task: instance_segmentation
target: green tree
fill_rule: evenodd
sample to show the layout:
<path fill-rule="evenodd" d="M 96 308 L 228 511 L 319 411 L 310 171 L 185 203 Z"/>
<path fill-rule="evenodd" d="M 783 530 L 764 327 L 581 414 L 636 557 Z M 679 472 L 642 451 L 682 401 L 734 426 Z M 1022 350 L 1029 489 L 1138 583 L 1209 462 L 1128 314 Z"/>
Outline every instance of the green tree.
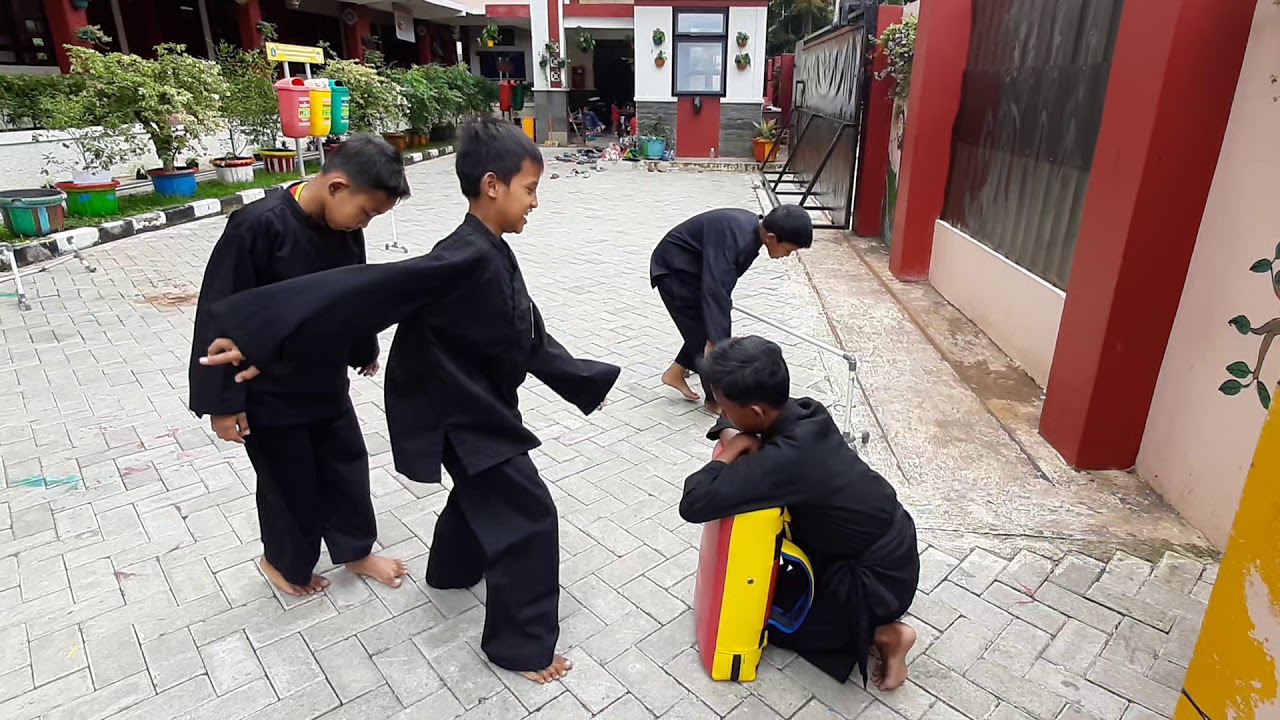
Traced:
<path fill-rule="evenodd" d="M 767 54 L 771 56 L 777 54 L 794 52 L 797 42 L 814 31 L 830 24 L 834 16 L 834 9 L 832 0 L 770 0 L 768 10 Z"/>

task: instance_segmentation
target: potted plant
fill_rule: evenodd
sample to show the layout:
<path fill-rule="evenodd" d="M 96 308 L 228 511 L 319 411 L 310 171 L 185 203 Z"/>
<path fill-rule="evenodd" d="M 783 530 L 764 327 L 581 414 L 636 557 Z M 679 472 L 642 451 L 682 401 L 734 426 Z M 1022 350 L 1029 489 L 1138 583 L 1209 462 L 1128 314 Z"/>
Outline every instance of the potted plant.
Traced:
<path fill-rule="evenodd" d="M 402 150 L 407 147 L 407 137 L 400 130 L 404 125 L 409 105 L 394 78 L 398 71 L 385 69 L 381 72 L 373 67 L 351 60 L 334 59 L 328 62 L 323 75 L 331 79 L 341 80 L 350 91 L 350 131 L 355 132 L 372 132 L 382 134 L 388 141 Z"/>
<path fill-rule="evenodd" d="M 754 156 L 757 162 L 763 163 L 774 157 L 774 148 L 778 135 L 778 129 L 776 121 L 768 118 L 755 124 L 756 134 L 753 140 Z"/>
<path fill-rule="evenodd" d="M 670 133 L 669 129 L 658 117 L 638 123 L 638 129 L 642 154 L 645 159 L 657 160 L 663 158 Z"/>
<path fill-rule="evenodd" d="M 656 67 L 661 68 L 665 65 L 667 59 L 664 51 L 659 50 L 655 58 L 654 62 Z"/>
<path fill-rule="evenodd" d="M 665 42 L 666 36 L 665 32 L 660 28 L 655 28 L 652 33 L 652 39 L 654 46 L 661 46 Z"/>
<path fill-rule="evenodd" d="M 83 76 L 88 95 L 108 112 L 115 113 L 140 126 L 150 139 L 163 166 L 146 171 L 158 195 L 191 196 L 196 191 L 195 169 L 177 166 L 177 158 L 200 145 L 200 139 L 227 126 L 221 111 L 221 99 L 227 92 L 225 81 L 214 63 L 185 54 L 183 45 L 162 44 L 155 47 L 156 59 L 150 60 L 121 53 L 102 53 L 84 47 L 69 47 L 73 71 Z"/>
<path fill-rule="evenodd" d="M 41 237 L 63 230 L 65 222 L 65 195 L 61 190 L 50 188 L 35 188 L 4 191 L 0 192 L 0 214 L 6 227 L 15 235 L 22 237 Z"/>
<path fill-rule="evenodd" d="M 751 59 L 749 53 L 739 53 L 734 59 L 737 68 L 741 71 L 745 70 L 751 63 Z"/>
<path fill-rule="evenodd" d="M 496 45 L 500 37 L 500 29 L 498 24 L 493 20 L 489 20 L 481 34 L 480 39 L 486 47 L 492 48 Z"/>
<path fill-rule="evenodd" d="M 750 36 L 746 32 L 740 31 L 736 35 L 736 43 L 739 48 L 745 48 L 749 42 Z"/>
<path fill-rule="evenodd" d="M 577 43 L 579 50 L 583 53 L 589 53 L 595 48 L 595 42 L 593 36 L 588 32 L 583 31 L 578 34 Z"/>
<path fill-rule="evenodd" d="M 269 149 L 275 147 L 279 125 L 278 104 L 272 85 L 275 70 L 262 47 L 247 51 L 223 41 L 217 49 L 218 66 L 228 89 L 221 105 L 228 121 L 230 148 L 227 154 L 211 161 L 219 181 L 231 183 L 253 182 L 255 160 L 249 148 Z"/>

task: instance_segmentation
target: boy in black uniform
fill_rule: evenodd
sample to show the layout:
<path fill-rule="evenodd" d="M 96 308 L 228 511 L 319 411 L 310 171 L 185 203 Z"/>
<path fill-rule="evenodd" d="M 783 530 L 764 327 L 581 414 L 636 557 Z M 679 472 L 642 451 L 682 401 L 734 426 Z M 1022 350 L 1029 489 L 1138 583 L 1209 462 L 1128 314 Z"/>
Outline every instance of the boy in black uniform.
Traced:
<path fill-rule="evenodd" d="M 763 244 L 771 258 L 779 259 L 812 245 L 812 222 L 807 212 L 797 205 L 780 205 L 763 217 L 745 209 L 728 208 L 708 211 L 693 217 L 672 229 L 655 248 L 651 258 L 651 285 L 657 289 L 683 340 L 683 344 L 673 364 L 663 375 L 663 383 L 680 391 L 688 399 L 696 401 L 699 397 L 686 382 L 688 372 L 697 371 L 705 350 L 731 334 L 732 292 L 738 280 L 751 267 Z M 707 407 L 718 413 L 709 385 L 702 377 Z"/>
<path fill-rule="evenodd" d="M 536 145 L 514 125 L 484 116 L 461 128 L 455 168 L 471 209 L 460 226 L 424 256 L 395 263 L 339 269 L 244 293 L 214 306 L 220 339 L 210 346 L 207 365 L 250 364 L 266 368 L 327 357 L 331 345 L 399 323 L 387 366 L 385 406 L 397 470 L 417 482 L 440 482 L 442 463 L 455 483 L 437 522 L 426 574 L 427 584 L 441 589 L 470 587 L 484 578 L 487 584 L 486 616 L 481 647 L 492 662 L 541 683 L 561 678 L 570 664 L 554 652 L 558 637 L 558 525 L 555 505 L 527 452 L 541 443 L 522 423 L 516 391 L 530 373 L 588 415 L 600 406 L 619 375 L 619 367 L 573 358 L 547 331 L 503 234 L 521 232 L 533 208 L 544 161 Z M 258 373 L 252 366 L 237 376 L 246 381 Z"/>
<path fill-rule="evenodd" d="M 724 340 L 707 355 L 704 372 L 725 414 L 708 435 L 724 443 L 721 456 L 687 478 L 679 510 L 685 521 L 700 523 L 770 507 L 788 508 L 793 542 L 808 555 L 814 570 L 815 596 L 807 616 L 793 633 L 770 632 L 770 643 L 793 651 L 842 683 L 857 665 L 866 684 L 868 651 L 874 645 L 882 661 L 874 676 L 876 686 L 884 691 L 900 687 L 907 677 L 906 655 L 917 637 L 913 628 L 899 621 L 914 599 L 920 573 L 914 522 L 887 481 L 867 466 L 847 444 L 827 410 L 813 399 L 789 399 L 789 372 L 778 346 L 757 336 Z M 780 578 L 777 591 L 780 597 L 788 590 Z"/>
<path fill-rule="evenodd" d="M 378 372 L 379 345 L 373 331 L 354 336 L 317 362 L 275 367 L 250 388 L 235 382 L 232 368 L 213 370 L 198 365 L 214 338 L 209 307 L 234 293 L 337 267 L 365 263 L 364 226 L 410 193 L 400 153 L 380 137 L 355 134 L 340 153 L 331 155 L 318 176 L 283 189 L 231 214 L 207 264 L 197 308 L 189 374 L 190 408 L 199 416 L 210 415 L 213 429 L 222 440 L 243 444 L 257 474 L 256 496 L 264 553 L 261 567 L 268 579 L 287 595 L 306 595 L 322 590 L 329 582 L 314 572 L 323 538 L 333 561 L 396 588 L 406 570 L 402 562 L 371 554 L 377 528 L 370 495 L 367 453 L 357 417 L 349 397 L 348 365 L 368 377 Z"/>

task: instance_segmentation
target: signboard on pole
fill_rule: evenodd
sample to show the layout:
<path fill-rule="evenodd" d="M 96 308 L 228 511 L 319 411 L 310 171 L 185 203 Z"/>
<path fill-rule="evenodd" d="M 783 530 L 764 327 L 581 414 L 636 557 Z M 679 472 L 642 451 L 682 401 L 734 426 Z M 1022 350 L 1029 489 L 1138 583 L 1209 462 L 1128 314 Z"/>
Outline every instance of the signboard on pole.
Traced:
<path fill-rule="evenodd" d="M 414 22 L 412 11 L 407 7 L 400 3 L 392 3 L 393 20 L 398 40 L 409 42 L 416 42 L 416 38 L 414 28 Z"/>
<path fill-rule="evenodd" d="M 308 64 L 324 64 L 325 60 L 322 48 L 267 42 L 266 47 L 269 60 L 275 62 L 296 62 Z"/>

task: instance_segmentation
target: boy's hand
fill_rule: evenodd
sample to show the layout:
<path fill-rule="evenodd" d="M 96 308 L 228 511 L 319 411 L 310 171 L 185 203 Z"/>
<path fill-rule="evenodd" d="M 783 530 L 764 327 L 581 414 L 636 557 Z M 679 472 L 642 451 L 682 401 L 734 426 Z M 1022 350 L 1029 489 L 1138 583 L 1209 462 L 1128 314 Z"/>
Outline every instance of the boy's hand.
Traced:
<path fill-rule="evenodd" d="M 243 354 L 234 342 L 227 338 L 217 338 L 209 347 L 207 356 L 199 359 L 201 365 L 212 366 L 231 365 L 239 367 L 244 360 Z M 259 375 L 260 371 L 255 366 L 251 366 L 235 375 L 235 379 L 237 383 L 253 379 Z"/>
<path fill-rule="evenodd" d="M 745 433 L 738 433 L 723 444 L 723 451 L 719 459 L 727 464 L 731 463 L 744 455 L 748 455 L 758 451 L 761 445 L 760 441 L 756 436 Z"/>
<path fill-rule="evenodd" d="M 719 439 L 722 444 L 726 444 L 733 438 L 741 434 L 741 431 L 731 427 L 725 429 L 720 432 Z"/>
<path fill-rule="evenodd" d="M 235 415 L 220 415 L 211 417 L 211 424 L 212 428 L 219 438 L 223 440 L 240 444 L 244 443 L 243 438 L 250 434 L 246 414 L 242 412 Z"/>
<path fill-rule="evenodd" d="M 376 361 L 375 361 L 363 367 L 359 371 L 359 375 L 370 378 L 376 376 L 380 369 L 380 364 Z"/>

